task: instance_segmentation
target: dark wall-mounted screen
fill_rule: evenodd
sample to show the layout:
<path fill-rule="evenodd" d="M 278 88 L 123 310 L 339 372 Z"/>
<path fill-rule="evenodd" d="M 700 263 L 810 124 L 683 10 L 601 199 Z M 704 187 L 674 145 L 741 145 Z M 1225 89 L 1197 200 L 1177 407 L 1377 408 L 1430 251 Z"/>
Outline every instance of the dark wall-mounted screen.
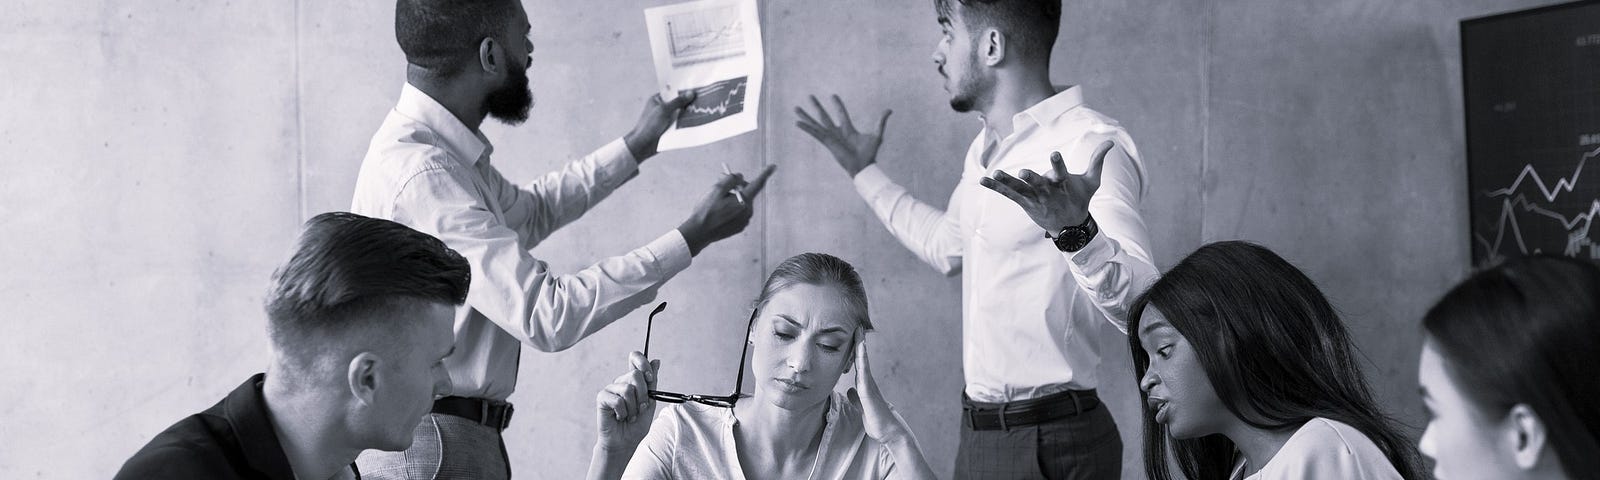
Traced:
<path fill-rule="evenodd" d="M 1461 25 L 1473 264 L 1480 266 L 1539 252 L 1600 260 L 1600 227 L 1592 225 L 1600 210 L 1600 1 L 1586 1 L 1463 21 Z"/>

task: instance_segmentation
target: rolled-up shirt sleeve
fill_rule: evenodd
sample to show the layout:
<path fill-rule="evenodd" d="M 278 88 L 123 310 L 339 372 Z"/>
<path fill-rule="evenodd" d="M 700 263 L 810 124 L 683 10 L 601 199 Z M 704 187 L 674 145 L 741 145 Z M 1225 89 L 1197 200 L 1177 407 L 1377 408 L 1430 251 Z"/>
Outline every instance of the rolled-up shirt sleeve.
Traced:
<path fill-rule="evenodd" d="M 405 182 L 395 202 L 397 219 L 437 237 L 464 256 L 471 264 L 472 282 L 466 303 L 520 341 L 543 351 L 559 351 L 569 347 L 631 311 L 653 300 L 659 286 L 689 266 L 691 257 L 687 243 L 675 229 L 624 255 L 607 258 L 576 273 L 556 274 L 526 250 L 518 232 L 504 224 L 444 167 L 422 171 Z"/>
<path fill-rule="evenodd" d="M 1107 153 L 1101 176 L 1101 185 L 1090 201 L 1089 210 L 1101 231 L 1081 250 L 1065 253 L 1076 284 L 1088 294 L 1096 306 L 1116 328 L 1126 334 L 1128 322 L 1127 314 L 1133 300 L 1154 282 L 1159 274 L 1149 251 L 1149 233 L 1138 210 L 1143 191 L 1143 168 L 1119 146 Z M 1105 138 L 1087 138 L 1073 155 L 1090 156 L 1099 143 Z"/>

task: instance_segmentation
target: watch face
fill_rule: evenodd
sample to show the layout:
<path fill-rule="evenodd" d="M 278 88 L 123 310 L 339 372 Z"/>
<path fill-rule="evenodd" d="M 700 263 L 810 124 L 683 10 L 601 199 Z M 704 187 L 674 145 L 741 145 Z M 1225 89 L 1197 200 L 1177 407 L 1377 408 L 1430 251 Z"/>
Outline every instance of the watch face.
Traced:
<path fill-rule="evenodd" d="M 1063 230 L 1060 235 L 1055 241 L 1058 248 L 1065 251 L 1075 251 L 1080 249 L 1087 244 L 1088 238 L 1088 233 L 1085 229 L 1076 227 L 1070 227 Z"/>
<path fill-rule="evenodd" d="M 1098 232 L 1098 227 L 1091 215 L 1085 218 L 1083 224 L 1065 227 L 1053 240 L 1058 249 L 1064 252 L 1075 252 L 1084 248 Z"/>

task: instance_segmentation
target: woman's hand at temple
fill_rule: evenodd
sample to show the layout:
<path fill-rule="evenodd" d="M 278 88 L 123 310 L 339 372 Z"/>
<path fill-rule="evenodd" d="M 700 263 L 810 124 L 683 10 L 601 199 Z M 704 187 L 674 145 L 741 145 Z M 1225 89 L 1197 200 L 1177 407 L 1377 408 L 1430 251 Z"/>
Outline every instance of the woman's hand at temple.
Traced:
<path fill-rule="evenodd" d="M 909 436 L 908 429 L 894 411 L 893 407 L 882 395 L 871 373 L 865 343 L 865 331 L 855 344 L 855 361 L 856 377 L 855 386 L 848 391 L 849 400 L 862 412 L 864 428 L 868 436 L 880 443 L 886 444 L 903 440 Z"/>
<path fill-rule="evenodd" d="M 847 392 L 851 403 L 861 410 L 863 423 L 866 434 L 875 441 L 887 447 L 894 460 L 895 467 L 888 478 L 896 480 L 910 479 L 919 480 L 936 478 L 917 444 L 910 428 L 883 396 L 872 375 L 865 344 L 865 333 L 862 333 L 855 346 L 856 385 Z"/>

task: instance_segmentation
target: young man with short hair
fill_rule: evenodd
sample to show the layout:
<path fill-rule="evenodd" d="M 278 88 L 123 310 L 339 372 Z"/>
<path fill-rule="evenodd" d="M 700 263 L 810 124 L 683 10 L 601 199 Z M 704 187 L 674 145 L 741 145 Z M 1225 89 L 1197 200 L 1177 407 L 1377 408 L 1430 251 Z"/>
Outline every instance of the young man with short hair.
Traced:
<path fill-rule="evenodd" d="M 471 274 L 465 259 L 438 240 L 394 222 L 346 213 L 327 213 L 308 220 L 292 258 L 274 273 L 266 304 L 272 361 L 266 373 L 253 375 L 215 406 L 182 420 L 156 436 L 124 464 L 116 479 L 182 478 L 310 480 L 360 478 L 353 462 L 363 449 L 402 450 L 412 445 L 412 431 L 435 399 L 450 389 L 442 360 L 452 352 L 454 309 L 465 301 Z"/>
<path fill-rule="evenodd" d="M 874 164 L 889 112 L 878 117 L 878 132 L 858 132 L 837 96 L 831 112 L 814 98 L 811 111 L 800 109 L 799 127 L 822 143 L 852 178 L 858 192 L 899 241 L 942 274 L 962 274 L 964 392 L 956 478 L 1120 478 L 1122 445 L 1114 420 L 1098 400 L 1096 371 L 1101 358 L 1091 328 L 1106 320 L 1125 331 L 1127 306 L 1157 275 L 1148 247 L 1148 234 L 1138 209 L 1146 180 L 1133 140 L 1116 121 L 1086 106 L 1080 85 L 1059 89 L 1049 82 L 1049 61 L 1061 18 L 1060 0 L 934 0 L 943 35 L 933 57 L 956 112 L 977 112 L 985 123 L 967 151 L 962 177 L 944 211 L 916 200 Z M 1067 208 L 1036 212 L 991 189 L 1018 179 L 994 170 L 1014 170 L 1022 180 L 1071 188 Z M 1067 168 L 1085 173 L 1065 177 Z"/>

